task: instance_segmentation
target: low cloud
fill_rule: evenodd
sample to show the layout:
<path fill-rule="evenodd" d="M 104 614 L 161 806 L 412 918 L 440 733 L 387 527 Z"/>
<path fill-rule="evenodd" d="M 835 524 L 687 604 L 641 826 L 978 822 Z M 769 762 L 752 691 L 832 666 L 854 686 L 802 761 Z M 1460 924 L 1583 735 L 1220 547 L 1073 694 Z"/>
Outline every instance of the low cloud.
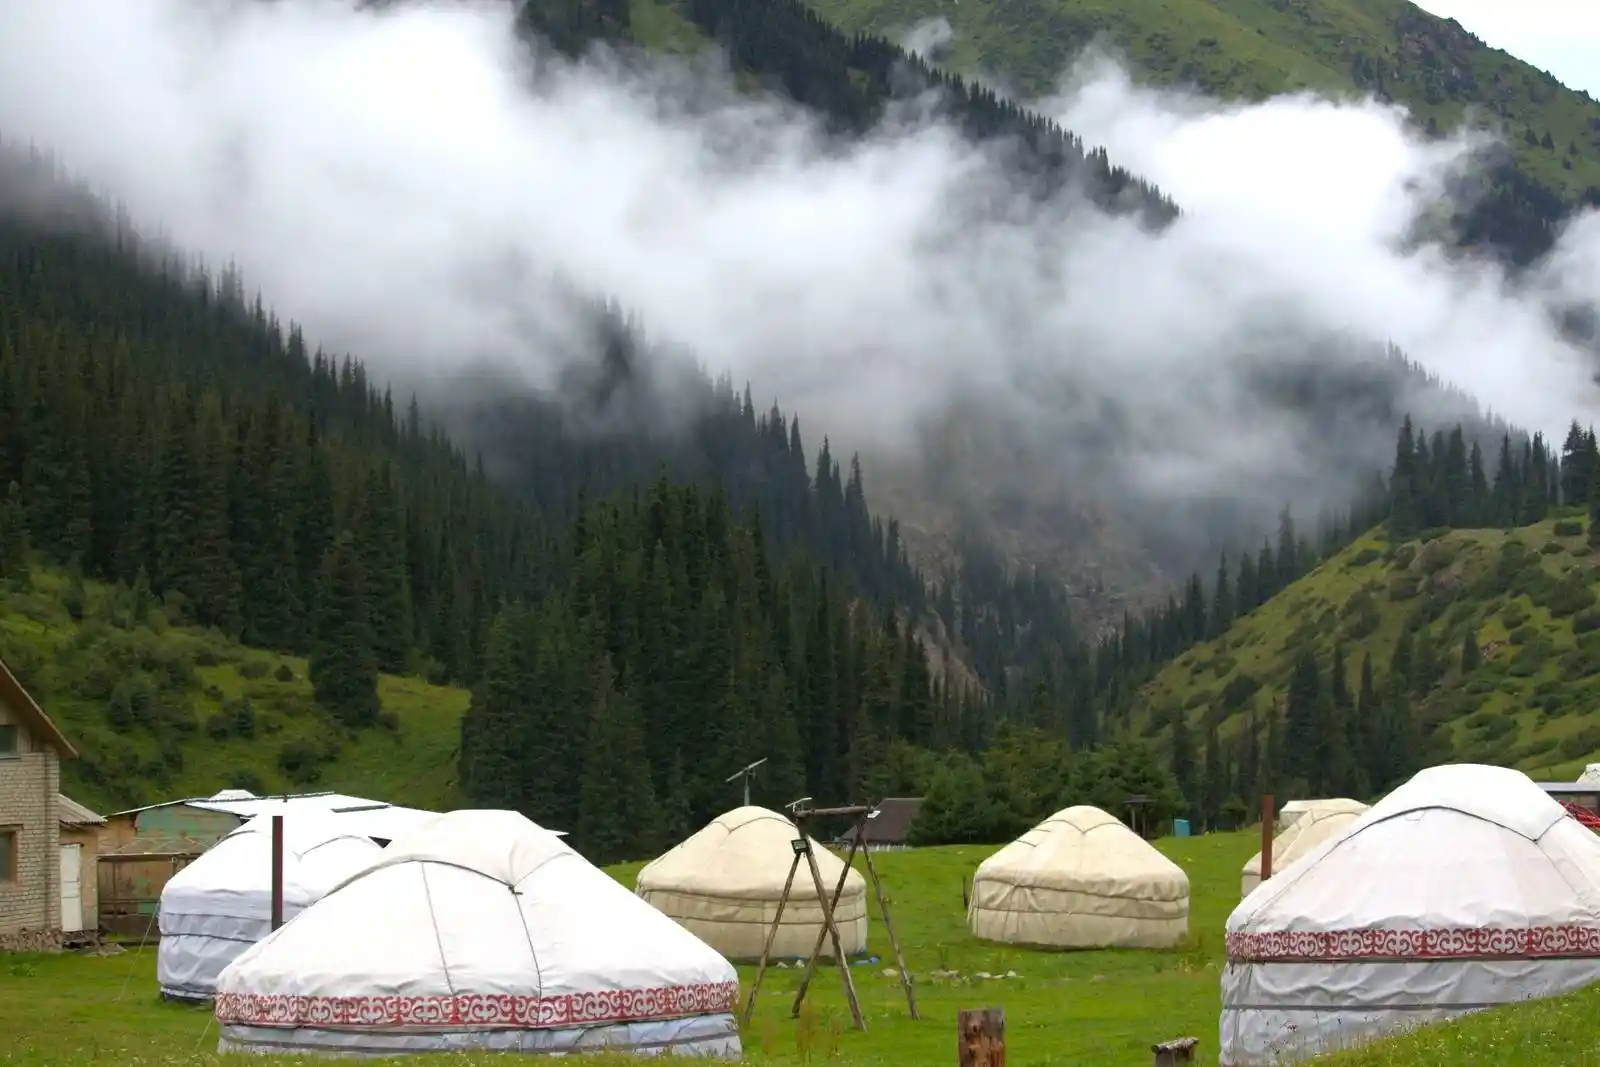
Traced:
<path fill-rule="evenodd" d="M 234 260 L 268 300 L 327 346 L 356 351 L 380 373 L 436 385 L 484 364 L 548 385 L 571 337 L 547 278 L 615 298 L 652 332 L 802 414 L 807 426 L 904 465 L 971 416 L 1040 463 L 1156 500 L 1276 502 L 1338 495 L 1353 476 L 1330 461 L 1324 434 L 1262 396 L 1260 372 L 1309 359 L 1358 365 L 1390 342 L 1521 425 L 1552 431 L 1594 407 L 1588 363 L 1551 325 L 1550 302 L 1600 293 L 1600 222 L 1578 219 L 1546 263 L 1515 284 L 1497 267 L 1406 243 L 1437 192 L 1484 147 L 1478 136 L 1429 141 L 1409 131 L 1398 109 L 1297 95 L 1241 106 L 1137 87 L 1115 63 L 1090 55 L 1040 107 L 1175 198 L 1184 214 L 1159 234 L 1089 209 L 1071 193 L 1041 205 L 1013 192 L 993 156 L 937 122 L 902 119 L 843 150 L 793 107 L 736 94 L 715 69 L 528 58 L 512 37 L 510 5 L 478 2 L 363 9 L 350 0 L 119 0 L 56 0 L 0 6 L 0 135 L 48 146 L 82 179 L 120 200 L 135 220 L 216 261 Z M 947 40 L 948 23 L 918 26 L 918 44 Z M 1386 429 L 1371 454 L 1393 446 Z"/>

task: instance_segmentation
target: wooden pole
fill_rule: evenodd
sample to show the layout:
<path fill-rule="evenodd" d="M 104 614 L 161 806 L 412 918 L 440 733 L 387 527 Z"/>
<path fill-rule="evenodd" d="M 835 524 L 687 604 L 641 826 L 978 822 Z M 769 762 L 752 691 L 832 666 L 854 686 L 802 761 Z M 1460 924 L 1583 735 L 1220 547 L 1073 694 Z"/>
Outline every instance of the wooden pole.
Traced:
<path fill-rule="evenodd" d="M 849 962 L 844 953 L 828 896 L 803 822 L 799 829 L 804 854 L 811 872 L 813 884 L 823 912 L 823 921 L 832 942 L 835 960 L 841 976 L 847 998 L 856 1027 L 862 1030 L 866 1028 L 854 985 Z"/>
<path fill-rule="evenodd" d="M 1266 882 L 1272 875 L 1273 843 L 1276 815 L 1274 794 L 1266 794 L 1262 796 L 1261 809 L 1261 837 L 1262 841 L 1261 852 L 1260 882 Z"/>
<path fill-rule="evenodd" d="M 886 898 L 869 850 L 864 850 L 863 855 L 879 906 L 889 940 L 894 951 L 901 982 L 906 994 L 910 1016 L 914 1020 L 920 1019 L 916 1003 L 912 977 L 906 967 L 902 952 L 894 931 Z"/>
<path fill-rule="evenodd" d="M 272 848 L 271 867 L 271 929 L 275 931 L 283 925 L 284 893 L 283 876 L 284 854 L 283 815 L 273 815 L 271 829 Z"/>
<path fill-rule="evenodd" d="M 1004 1014 L 1002 1006 L 984 1009 L 960 1011 L 958 1015 L 958 1067 L 1005 1067 Z"/>
<path fill-rule="evenodd" d="M 757 971 L 746 1005 L 743 1021 L 747 1026 L 751 1019 L 764 974 L 768 964 L 771 950 L 780 926 L 781 921 L 800 864 L 800 851 L 796 849 L 781 896 L 764 944 Z"/>
<path fill-rule="evenodd" d="M 797 1018 L 823 946 L 824 940 L 834 929 L 831 924 L 824 924 L 818 931 L 813 947 L 807 959 L 807 964 L 798 987 L 792 1010 L 792 1017 Z M 852 835 L 850 846 L 828 907 L 829 912 L 836 913 L 839 902 L 861 840 L 859 833 Z M 847 960 L 836 960 L 839 966 L 847 966 Z"/>

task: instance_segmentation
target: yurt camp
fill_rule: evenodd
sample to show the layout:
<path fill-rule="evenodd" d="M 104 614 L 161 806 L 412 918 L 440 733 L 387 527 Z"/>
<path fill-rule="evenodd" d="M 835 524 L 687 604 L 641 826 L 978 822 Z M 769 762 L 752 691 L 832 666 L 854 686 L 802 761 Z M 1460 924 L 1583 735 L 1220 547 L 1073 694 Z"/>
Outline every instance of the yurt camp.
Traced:
<path fill-rule="evenodd" d="M 220 976 L 215 1004 L 221 1051 L 389 1055 L 408 1052 L 477 1050 L 540 1053 L 609 1049 L 619 1052 L 670 1052 L 738 1058 L 741 1049 L 734 1012 L 739 993 L 735 967 L 706 944 L 644 903 L 552 834 L 513 811 L 449 812 L 390 844 L 379 860 L 238 957 Z"/>
<path fill-rule="evenodd" d="M 1321 843 L 1340 832 L 1368 809 L 1366 804 L 1344 798 L 1289 802 L 1281 813 L 1284 826 L 1273 839 L 1272 876 L 1280 873 Z M 1249 895 L 1261 881 L 1262 854 L 1258 852 L 1244 866 L 1241 877 L 1241 897 Z"/>
<path fill-rule="evenodd" d="M 1446 765 L 1422 771 L 1362 815 L 1345 832 L 1327 840 L 1243 900 L 1228 919 L 1220 1023 L 1220 1063 L 1225 1067 L 1262 1067 L 1292 1063 L 1401 1029 L 1490 1006 L 1565 992 L 1600 979 L 1600 839 L 1518 771 L 1479 765 Z"/>
<path fill-rule="evenodd" d="M 974 876 L 968 915 L 972 935 L 985 940 L 1041 947 L 1072 948 L 1124 947 L 1165 948 L 1181 942 L 1188 932 L 1189 882 L 1184 871 L 1110 814 L 1092 806 L 1076 806 L 1059 811 L 981 863 Z"/>
<path fill-rule="evenodd" d="M 791 843 L 799 837 L 795 824 L 785 816 L 758 806 L 745 806 L 727 812 L 640 870 L 636 883 L 636 895 L 732 960 L 758 960 L 772 925 L 795 854 Z M 822 908 L 808 865 L 801 861 L 771 951 L 774 960 L 809 956 L 823 927 Z M 866 950 L 868 929 L 866 880 L 853 869 L 848 872 L 834 915 L 846 956 Z M 832 894 L 844 869 L 843 861 L 814 840 L 812 847 L 826 892 Z M 830 938 L 823 938 L 822 954 L 830 959 L 834 953 Z"/>
<path fill-rule="evenodd" d="M 157 920 L 161 936 L 157 954 L 157 978 L 163 997 L 200 1000 L 212 998 L 220 972 L 249 946 L 271 933 L 272 885 L 272 837 L 270 816 L 258 816 L 241 825 L 171 878 L 162 889 Z M 381 846 L 331 815 L 305 810 L 283 817 L 283 919 L 287 921 L 383 853 Z"/>

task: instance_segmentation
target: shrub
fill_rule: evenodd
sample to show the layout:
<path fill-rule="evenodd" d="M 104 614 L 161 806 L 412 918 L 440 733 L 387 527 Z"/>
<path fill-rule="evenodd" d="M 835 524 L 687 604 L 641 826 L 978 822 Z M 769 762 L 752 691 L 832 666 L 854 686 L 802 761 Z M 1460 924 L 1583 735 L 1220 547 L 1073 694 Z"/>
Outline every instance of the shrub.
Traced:
<path fill-rule="evenodd" d="M 286 664 L 279 664 L 272 676 L 280 683 L 288 683 L 294 681 L 295 677 L 293 670 Z"/>
<path fill-rule="evenodd" d="M 1541 640 L 1534 640 L 1521 646 L 1507 667 L 1507 672 L 1516 677 L 1529 677 L 1539 672 L 1548 661 L 1550 652 L 1548 644 Z"/>
<path fill-rule="evenodd" d="M 1585 529 L 1583 521 L 1572 519 L 1557 521 L 1553 526 L 1553 532 L 1556 537 L 1570 537 L 1582 535 Z"/>
<path fill-rule="evenodd" d="M 1541 605 L 1548 609 L 1553 617 L 1560 618 L 1574 615 L 1595 605 L 1597 597 L 1592 588 L 1587 585 L 1574 582 L 1558 583 L 1548 594 Z"/>
<path fill-rule="evenodd" d="M 1417 549 L 1414 544 L 1407 543 L 1395 547 L 1391 553 L 1391 569 L 1402 570 L 1409 568 L 1415 558 Z"/>
<path fill-rule="evenodd" d="M 1586 723 L 1575 732 L 1560 741 L 1557 750 L 1564 759 L 1575 759 L 1589 755 L 1600 748 L 1600 723 Z"/>
<path fill-rule="evenodd" d="M 270 668 L 268 662 L 260 659 L 251 659 L 238 666 L 238 672 L 242 678 L 253 680 L 263 678 L 269 673 Z"/>
<path fill-rule="evenodd" d="M 1380 559 L 1382 554 L 1378 549 L 1369 546 L 1361 550 L 1352 557 L 1346 565 L 1347 569 L 1352 569 L 1364 567 Z"/>
<path fill-rule="evenodd" d="M 1553 555 L 1562 553 L 1566 551 L 1565 547 L 1560 541 L 1554 540 L 1550 540 L 1543 545 L 1540 550 L 1543 555 Z"/>
<path fill-rule="evenodd" d="M 292 782 L 303 785 L 315 782 L 320 776 L 319 758 L 321 754 L 315 746 L 303 740 L 292 740 L 282 745 L 277 760 L 279 767 Z"/>
<path fill-rule="evenodd" d="M 1388 588 L 1388 596 L 1391 602 L 1403 602 L 1416 596 L 1419 590 L 1419 579 L 1413 575 L 1405 572 L 1392 575 Z"/>

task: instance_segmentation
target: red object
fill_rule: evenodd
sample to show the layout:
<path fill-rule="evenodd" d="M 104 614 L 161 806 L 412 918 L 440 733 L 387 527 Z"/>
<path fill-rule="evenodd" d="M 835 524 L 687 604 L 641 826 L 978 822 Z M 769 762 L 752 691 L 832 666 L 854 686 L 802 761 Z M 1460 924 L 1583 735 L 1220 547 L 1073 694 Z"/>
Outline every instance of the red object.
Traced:
<path fill-rule="evenodd" d="M 1600 832 L 1600 815 L 1589 809 L 1577 804 L 1563 801 L 1562 805 L 1572 817 L 1578 820 L 1581 824 L 1595 832 Z"/>

